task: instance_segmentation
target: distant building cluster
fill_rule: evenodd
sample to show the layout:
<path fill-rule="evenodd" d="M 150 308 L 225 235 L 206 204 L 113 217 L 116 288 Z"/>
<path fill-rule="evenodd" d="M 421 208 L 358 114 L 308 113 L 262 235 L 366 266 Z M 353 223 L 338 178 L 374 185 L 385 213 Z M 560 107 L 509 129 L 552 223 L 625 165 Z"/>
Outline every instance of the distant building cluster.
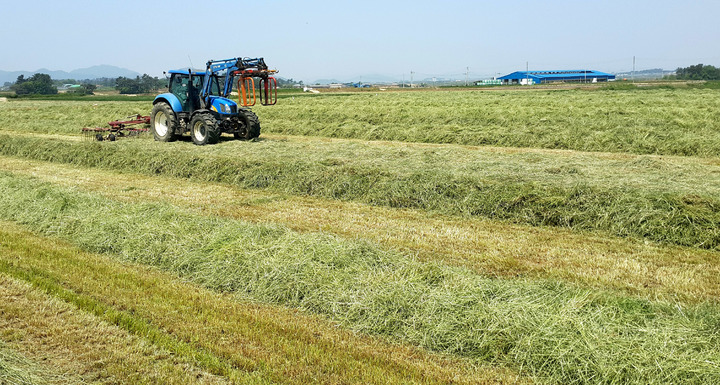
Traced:
<path fill-rule="evenodd" d="M 561 82 L 573 82 L 590 83 L 605 82 L 615 80 L 615 75 L 593 70 L 557 70 L 553 71 L 517 71 L 507 75 L 495 79 L 502 85 L 517 84 L 527 85 L 548 83 Z"/>
<path fill-rule="evenodd" d="M 612 81 L 616 80 L 616 75 L 599 71 L 582 69 L 584 70 L 559 70 L 537 71 L 517 71 L 504 76 L 472 82 L 468 83 L 477 86 L 508 85 L 518 84 L 523 85 L 543 84 L 552 83 L 598 83 Z M 407 83 L 406 82 L 400 83 L 394 82 L 370 84 L 361 82 L 353 83 L 342 83 L 316 84 L 306 86 L 301 84 L 294 85 L 299 88 L 310 87 L 315 89 L 330 88 L 368 88 L 372 86 L 376 87 L 393 88 L 406 88 L 448 86 L 462 86 L 462 80 L 456 80 L 438 79 L 433 78 Z M 464 86 L 468 85 L 467 78 Z"/>

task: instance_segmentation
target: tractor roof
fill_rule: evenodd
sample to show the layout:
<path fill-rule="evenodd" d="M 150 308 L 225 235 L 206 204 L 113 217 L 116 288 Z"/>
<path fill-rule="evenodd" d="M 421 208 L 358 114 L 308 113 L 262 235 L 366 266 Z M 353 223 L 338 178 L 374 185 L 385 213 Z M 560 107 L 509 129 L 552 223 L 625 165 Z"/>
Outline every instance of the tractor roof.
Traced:
<path fill-rule="evenodd" d="M 189 74 L 190 69 L 184 69 L 182 70 L 172 70 L 168 71 L 168 73 L 173 74 Z M 204 76 L 207 73 L 203 70 L 197 70 L 193 69 L 192 71 L 192 75 Z"/>

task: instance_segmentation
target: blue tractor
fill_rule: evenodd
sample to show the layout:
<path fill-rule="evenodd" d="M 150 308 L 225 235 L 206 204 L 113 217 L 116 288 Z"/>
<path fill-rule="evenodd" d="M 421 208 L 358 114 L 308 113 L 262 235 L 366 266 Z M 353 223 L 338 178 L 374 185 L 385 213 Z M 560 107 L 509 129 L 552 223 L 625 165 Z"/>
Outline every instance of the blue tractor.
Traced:
<path fill-rule="evenodd" d="M 260 125 L 258 117 L 248 107 L 254 105 L 256 100 L 254 78 L 259 78 L 260 100 L 263 105 L 275 104 L 277 100 L 277 82 L 272 75 L 277 71 L 269 69 L 262 58 L 247 59 L 234 58 L 217 61 L 209 60 L 205 71 L 183 70 L 169 70 L 169 92 L 155 96 L 150 121 L 151 127 L 155 140 L 165 142 L 174 141 L 182 135 L 189 133 L 194 143 L 200 145 L 217 143 L 222 133 L 232 134 L 236 139 L 253 139 L 260 135 Z M 228 98 L 236 81 L 240 104 Z"/>

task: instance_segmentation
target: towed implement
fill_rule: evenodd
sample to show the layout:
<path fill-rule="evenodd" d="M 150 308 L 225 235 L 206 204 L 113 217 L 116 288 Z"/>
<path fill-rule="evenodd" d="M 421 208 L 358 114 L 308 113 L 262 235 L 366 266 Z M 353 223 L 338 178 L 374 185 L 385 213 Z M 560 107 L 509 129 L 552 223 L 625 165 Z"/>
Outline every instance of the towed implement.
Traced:
<path fill-rule="evenodd" d="M 138 114 L 136 115 L 127 117 L 128 120 L 119 120 L 108 122 L 109 127 L 104 127 L 82 128 L 82 131 L 85 136 L 100 141 L 106 140 L 110 141 L 114 141 L 118 138 L 127 137 L 136 137 L 148 131 L 148 126 L 151 120 L 151 116 L 143 116 Z"/>
<path fill-rule="evenodd" d="M 221 133 L 231 134 L 237 139 L 252 139 L 260 136 L 260 123 L 256 114 L 249 109 L 257 101 L 256 94 L 255 79 L 259 79 L 260 101 L 262 105 L 274 105 L 277 100 L 277 81 L 272 75 L 278 71 L 269 70 L 262 57 L 250 59 L 235 58 L 217 61 L 207 61 L 206 71 L 184 70 L 169 71 L 170 76 L 168 91 L 155 97 L 149 123 L 156 141 L 170 142 L 189 132 L 194 144 L 201 145 L 218 143 Z M 228 98 L 236 84 L 240 104 Z"/>

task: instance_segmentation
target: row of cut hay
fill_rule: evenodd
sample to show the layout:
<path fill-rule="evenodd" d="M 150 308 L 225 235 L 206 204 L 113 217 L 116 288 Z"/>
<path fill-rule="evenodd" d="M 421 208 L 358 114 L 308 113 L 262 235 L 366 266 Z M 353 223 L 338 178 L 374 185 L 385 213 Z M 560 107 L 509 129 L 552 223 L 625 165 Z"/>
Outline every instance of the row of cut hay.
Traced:
<path fill-rule="evenodd" d="M 720 99 L 718 90 L 680 89 L 654 89 L 640 91 L 536 90 L 523 92 L 509 91 L 424 92 L 335 95 L 281 101 L 282 105 L 255 109 L 262 119 L 264 132 L 357 139 L 524 147 L 646 154 L 720 156 L 720 110 L 716 107 Z"/>
<path fill-rule="evenodd" d="M 50 383 L 37 364 L 29 360 L 6 346 L 0 340 L 0 384 L 44 385 Z"/>
<path fill-rule="evenodd" d="M 31 176 L 58 186 L 71 187 L 123 201 L 167 203 L 206 215 L 216 215 L 254 222 L 281 224 L 299 232 L 322 231 L 353 239 L 359 238 L 380 244 L 386 247 L 415 253 L 422 260 L 466 267 L 481 274 L 505 277 L 525 276 L 558 279 L 596 288 L 617 289 L 647 298 L 694 303 L 720 298 L 720 266 L 717 262 L 717 252 L 686 247 L 661 246 L 642 241 L 575 233 L 559 228 L 540 228 L 475 218 L 460 218 L 415 210 L 386 208 L 355 203 L 297 196 L 261 190 L 240 189 L 227 185 L 160 176 L 145 176 L 135 173 L 98 169 L 0 156 L 0 169 L 20 175 Z"/>
<path fill-rule="evenodd" d="M 459 91 L 387 92 L 321 95 L 312 97 L 283 98 L 278 105 L 267 107 L 258 106 L 253 110 L 260 116 L 263 132 L 284 134 L 414 142 L 561 149 L 592 151 L 713 157 L 720 155 L 720 111 L 717 107 L 720 95 L 716 89 L 679 89 L 621 90 L 597 90 Z M 150 115 L 151 102 L 55 101 L 12 101 L 0 105 L 0 128 L 43 133 L 77 134 L 82 127 L 106 126 L 106 122 L 135 114 Z"/>
<path fill-rule="evenodd" d="M 109 127 L 108 122 L 118 120 L 129 120 L 128 117 L 138 115 L 150 115 L 152 105 L 151 101 L 139 102 L 120 101 L 114 102 L 92 101 L 32 101 L 22 100 L 0 104 L 0 130 L 4 129 L 47 134 L 63 134 L 80 135 L 82 128 Z"/>
<path fill-rule="evenodd" d="M 711 190 L 706 194 L 690 194 L 694 185 L 680 188 L 658 179 L 653 188 L 632 188 L 632 177 L 622 184 L 592 184 L 587 177 L 571 184 L 563 177 L 556 183 L 495 175 L 487 177 L 479 176 L 471 170 L 444 168 L 443 162 L 437 162 L 433 152 L 414 154 L 413 157 L 428 158 L 421 162 L 405 162 L 399 150 L 399 160 L 375 159 L 369 149 L 367 153 L 351 151 L 367 151 L 362 145 L 346 148 L 337 158 L 313 155 L 313 146 L 286 145 L 282 142 L 250 143 L 230 142 L 228 146 L 198 147 L 183 143 L 166 144 L 143 141 L 116 143 L 76 143 L 0 135 L 0 154 L 34 159 L 150 174 L 161 174 L 198 180 L 223 182 L 246 188 L 259 188 L 301 195 L 317 196 L 401 208 L 415 208 L 456 215 L 478 216 L 540 226 L 557 226 L 580 230 L 602 231 L 621 236 L 639 237 L 658 242 L 712 249 L 720 249 L 720 201 Z M 497 169 L 521 168 L 522 164 L 500 163 Z"/>
<path fill-rule="evenodd" d="M 720 314 L 716 304 L 682 305 L 642 300 L 608 292 L 579 289 L 554 281 L 506 280 L 485 278 L 464 270 L 431 263 L 421 263 L 361 242 L 344 240 L 321 234 L 300 234 L 279 226 L 257 225 L 221 218 L 193 215 L 164 204 L 127 204 L 5 173 L 0 177 L 0 219 L 15 221 L 44 234 L 59 236 L 89 250 L 161 267 L 213 289 L 325 315 L 359 332 L 383 335 L 440 352 L 473 358 L 480 362 L 505 365 L 549 383 L 565 384 L 618 383 L 629 384 L 672 383 L 703 384 L 720 382 Z"/>
<path fill-rule="evenodd" d="M 405 344 L 394 344 L 350 332 L 315 316 L 278 306 L 260 304 L 205 290 L 183 278 L 143 265 L 116 260 L 111 256 L 85 252 L 54 237 L 37 235 L 11 222 L 0 220 L 0 315 L 0 335 L 11 336 L 12 347 L 55 372 L 80 375 L 84 380 L 105 379 L 102 384 L 161 384 L 165 385 L 216 384 L 338 384 L 425 385 L 454 383 L 467 385 L 517 383 L 528 384 L 506 368 L 479 367 L 471 360 L 432 354 Z M 51 382 L 68 385 L 85 382 L 68 380 Z"/>
<path fill-rule="evenodd" d="M 54 258 L 65 267 L 72 264 L 66 254 L 58 257 L 57 250 L 63 248 L 55 239 L 45 238 L 42 245 L 21 244 L 27 241 L 27 234 L 12 233 L 12 238 L 8 240 L 7 228 L 16 226 L 3 221 L 0 236 L 0 333 L 14 350 L 16 357 L 6 362 L 16 368 L 2 368 L 5 358 L 0 349 L 0 385 L 58 384 L 75 385 L 92 383 L 113 384 L 156 384 L 179 385 L 202 384 L 226 384 L 230 382 L 201 369 L 205 356 L 200 352 L 189 358 L 187 343 L 183 349 L 168 350 L 169 344 L 158 343 L 158 332 L 141 319 L 103 305 L 84 293 L 79 295 L 63 288 L 68 283 L 48 277 L 44 271 L 33 268 L 24 271 L 19 265 L 36 265 L 33 258 Z M 96 280 L 99 284 L 117 286 L 110 283 L 114 279 L 128 279 L 127 273 L 109 279 L 105 278 Z M 32 257 L 25 254 L 19 258 L 17 251 L 30 253 Z M 73 258 L 81 253 L 75 248 Z M 84 272 L 88 272 L 88 266 L 84 266 Z M 3 379 L 4 371 L 8 378 Z"/>

